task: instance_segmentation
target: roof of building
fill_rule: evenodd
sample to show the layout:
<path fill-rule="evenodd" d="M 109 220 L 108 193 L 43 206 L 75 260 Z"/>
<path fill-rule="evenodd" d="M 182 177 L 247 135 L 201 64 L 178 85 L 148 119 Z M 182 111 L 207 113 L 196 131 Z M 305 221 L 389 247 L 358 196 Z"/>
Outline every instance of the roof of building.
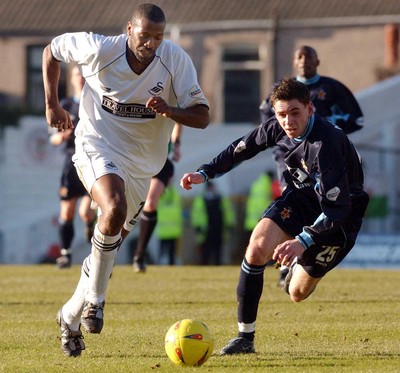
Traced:
<path fill-rule="evenodd" d="M 371 20 L 379 18 L 383 23 L 400 21 L 400 0 L 394 0 L 304 0 L 300 1 L 286 0 L 151 0 L 165 11 L 168 25 L 175 24 L 187 26 L 195 23 L 233 21 L 241 22 L 246 21 L 264 21 L 278 18 L 285 21 L 318 20 L 323 23 L 333 19 L 351 19 L 353 23 L 357 19 L 363 18 Z M 3 0 L 0 3 L 0 35 L 4 36 L 49 35 L 70 31 L 92 31 L 106 33 L 122 30 L 129 19 L 133 10 L 137 5 L 146 1 L 128 0 Z"/>

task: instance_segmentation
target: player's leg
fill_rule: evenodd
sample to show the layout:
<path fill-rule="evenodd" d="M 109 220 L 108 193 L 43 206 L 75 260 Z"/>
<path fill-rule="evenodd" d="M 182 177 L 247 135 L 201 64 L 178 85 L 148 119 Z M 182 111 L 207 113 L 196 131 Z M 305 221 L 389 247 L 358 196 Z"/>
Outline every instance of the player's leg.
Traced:
<path fill-rule="evenodd" d="M 271 258 L 274 250 L 277 245 L 293 237 L 282 230 L 274 221 L 269 218 L 262 218 L 252 233 L 248 247 L 244 258 L 241 267 L 237 289 L 238 311 L 238 337 L 231 340 L 221 351 L 221 355 L 226 355 L 242 353 L 250 353 L 254 352 L 254 338 L 257 314 L 259 302 L 263 290 L 264 276 L 264 272 L 266 265 Z"/>
<path fill-rule="evenodd" d="M 314 245 L 303 252 L 301 256 L 297 257 L 290 267 L 290 270 L 285 282 L 285 290 L 290 296 L 292 301 L 297 302 L 305 300 L 315 289 L 320 280 L 330 271 L 334 268 L 341 262 L 354 246 L 361 224 L 361 219 L 352 222 L 350 231 L 344 228 L 333 236 L 328 238 L 329 244 Z"/>
<path fill-rule="evenodd" d="M 90 195 L 86 194 L 82 196 L 79 207 L 79 215 L 81 219 L 85 224 L 85 237 L 87 242 L 90 243 L 93 235 L 95 223 L 96 221 L 96 211 L 94 211 L 91 207 L 91 200 L 92 202 Z"/>
<path fill-rule="evenodd" d="M 145 272 L 146 268 L 145 259 L 147 246 L 153 233 L 157 223 L 157 210 L 158 202 L 165 188 L 165 184 L 155 177 L 153 177 L 151 181 L 149 193 L 148 193 L 141 217 L 140 222 L 140 226 L 138 239 L 134 254 L 133 263 L 134 272 Z"/>
<path fill-rule="evenodd" d="M 99 214 L 98 221 L 95 227 L 92 242 L 92 247 L 89 264 L 89 279 L 81 321 L 85 329 L 91 333 L 100 333 L 103 326 L 103 312 L 108 282 L 112 272 L 115 258 L 119 247 L 122 241 L 121 233 L 123 225 L 126 219 L 127 209 L 127 205 L 125 195 L 125 183 L 123 179 L 115 174 L 106 174 L 97 179 L 91 190 L 92 197 L 99 207 L 101 214 Z"/>
<path fill-rule="evenodd" d="M 151 179 L 150 187 L 143 210 L 140 221 L 139 234 L 137 243 L 134 254 L 133 263 L 133 268 L 135 272 L 145 272 L 146 268 L 145 262 L 146 254 L 146 250 L 157 223 L 157 209 L 160 197 L 164 191 L 173 175 L 174 169 L 172 162 L 167 159 L 161 171 Z"/>
<path fill-rule="evenodd" d="M 61 197 L 60 205 L 59 224 L 59 232 L 61 251 L 61 256 L 57 260 L 57 264 L 58 268 L 66 268 L 70 267 L 72 263 L 71 244 L 73 240 L 74 236 L 74 225 L 73 223 L 77 201 L 77 197 L 67 197 Z"/>

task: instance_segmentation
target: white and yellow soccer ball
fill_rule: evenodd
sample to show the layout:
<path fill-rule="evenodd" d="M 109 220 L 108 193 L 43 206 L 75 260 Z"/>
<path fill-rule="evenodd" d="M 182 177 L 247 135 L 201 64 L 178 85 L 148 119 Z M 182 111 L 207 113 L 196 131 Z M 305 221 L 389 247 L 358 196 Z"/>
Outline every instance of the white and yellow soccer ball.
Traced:
<path fill-rule="evenodd" d="M 210 332 L 205 324 L 199 321 L 191 319 L 184 319 L 179 321 L 178 321 L 170 327 L 165 337 L 165 350 L 170 360 L 177 365 L 182 366 L 199 366 L 205 363 L 212 354 L 214 346 L 214 337 Z"/>

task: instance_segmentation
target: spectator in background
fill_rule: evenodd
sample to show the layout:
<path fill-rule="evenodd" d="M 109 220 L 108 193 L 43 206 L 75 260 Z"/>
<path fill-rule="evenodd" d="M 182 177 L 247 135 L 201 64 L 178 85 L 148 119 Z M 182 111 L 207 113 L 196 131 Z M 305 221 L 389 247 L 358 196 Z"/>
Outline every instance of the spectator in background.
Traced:
<path fill-rule="evenodd" d="M 73 163 L 72 157 L 75 152 L 75 140 L 74 129 L 69 129 L 62 131 L 52 128 L 50 131 L 50 143 L 55 146 L 65 144 L 65 160 L 63 166 L 59 192 L 60 202 L 59 225 L 59 234 L 61 251 L 60 256 L 55 260 L 59 269 L 71 267 L 72 261 L 71 244 L 74 237 L 74 218 L 78 200 L 81 199 L 79 207 L 79 216 L 85 224 L 85 233 L 86 241 L 90 244 L 93 233 L 96 216 L 95 211 L 90 208 L 91 198 L 79 178 Z M 73 96 L 64 99 L 60 101 L 61 107 L 69 112 L 72 120 L 75 125 L 79 122 L 79 106 L 81 94 L 85 81 L 76 65 L 71 70 L 71 74 L 70 79 L 73 90 Z"/>
<path fill-rule="evenodd" d="M 158 202 L 158 220 L 156 228 L 156 234 L 160 242 L 158 263 L 162 265 L 164 256 L 167 255 L 169 265 L 174 265 L 176 262 L 176 256 L 177 246 L 183 234 L 183 205 L 181 196 L 174 185 L 170 184 L 165 189 Z"/>
<path fill-rule="evenodd" d="M 201 265 L 208 265 L 212 264 L 216 265 L 222 265 L 222 250 L 224 238 L 228 231 L 232 229 L 236 223 L 236 215 L 230 199 L 221 195 L 218 191 L 216 185 L 211 182 L 207 182 L 205 188 L 205 193 L 195 197 L 191 211 L 191 224 L 196 232 L 196 241 L 199 246 L 201 257 Z"/>
<path fill-rule="evenodd" d="M 246 245 L 248 243 L 252 232 L 260 219 L 265 209 L 274 199 L 280 196 L 279 182 L 277 182 L 272 171 L 265 171 L 259 175 L 259 177 L 251 184 L 246 203 L 245 217 L 244 221 L 245 241 Z"/>
<path fill-rule="evenodd" d="M 320 63 L 316 50 L 309 46 L 302 46 L 295 50 L 293 58 L 293 68 L 296 75 L 295 79 L 305 84 L 310 91 L 311 99 L 314 107 L 314 111 L 322 117 L 341 128 L 346 134 L 350 134 L 361 129 L 363 125 L 364 120 L 362 111 L 356 99 L 352 93 L 344 84 L 333 78 L 319 75 L 317 69 Z M 283 173 L 286 168 L 283 157 L 284 151 L 276 147 L 273 153 L 274 159 L 276 163 L 278 178 L 281 184 L 282 191 L 286 186 L 286 182 L 283 177 Z M 269 99 L 270 95 L 269 96 L 261 103 L 260 108 L 261 121 L 264 122 L 275 115 Z M 277 284 L 283 284 L 288 270 L 287 266 L 282 266 L 280 270 L 280 278 Z"/>

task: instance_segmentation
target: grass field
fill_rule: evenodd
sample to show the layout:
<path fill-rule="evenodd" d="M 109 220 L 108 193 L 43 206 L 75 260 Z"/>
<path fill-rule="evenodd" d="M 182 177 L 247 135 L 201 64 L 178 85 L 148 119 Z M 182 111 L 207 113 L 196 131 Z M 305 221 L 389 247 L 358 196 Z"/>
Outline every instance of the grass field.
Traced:
<path fill-rule="evenodd" d="M 322 281 L 314 294 L 307 300 L 298 304 L 292 303 L 284 292 L 276 287 L 277 270 L 270 268 L 266 270 L 264 291 L 259 311 L 256 338 L 256 354 L 221 358 L 217 353 L 236 333 L 236 306 L 235 293 L 239 266 L 206 267 L 186 266 L 172 267 L 150 266 L 146 274 L 134 274 L 130 266 L 116 266 L 110 283 L 105 311 L 105 325 L 101 335 L 85 334 L 86 349 L 80 358 L 67 358 L 61 353 L 58 327 L 55 322 L 55 312 L 71 296 L 79 276 L 80 268 L 76 266 L 66 270 L 58 270 L 51 266 L 0 266 L 0 372 L 176 372 L 183 369 L 213 372 L 400 372 L 400 271 L 335 269 Z M 201 368 L 179 368 L 169 361 L 164 350 L 164 336 L 170 325 L 182 318 L 195 318 L 204 322 L 215 336 L 215 350 L 213 356 Z"/>

